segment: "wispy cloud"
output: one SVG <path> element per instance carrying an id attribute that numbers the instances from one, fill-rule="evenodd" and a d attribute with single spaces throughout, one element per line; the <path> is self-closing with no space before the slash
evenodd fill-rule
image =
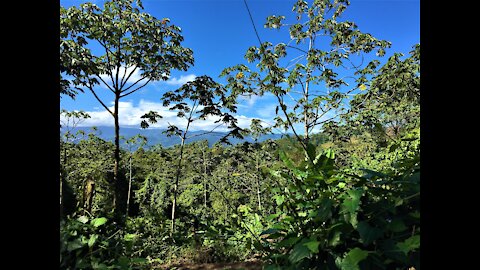
<path id="1" fill-rule="evenodd" d="M 173 77 L 168 80 L 163 83 L 165 83 L 169 85 L 175 85 L 180 86 L 190 81 L 191 81 L 195 80 L 196 76 L 195 74 L 190 74 L 188 75 L 182 75 L 178 78 Z"/>
<path id="2" fill-rule="evenodd" d="M 120 81 L 123 78 L 127 79 L 126 78 L 130 75 L 129 79 L 128 79 L 127 83 L 133 83 L 137 81 L 142 78 L 142 76 L 140 72 L 140 69 L 135 69 L 135 66 L 128 67 L 122 66 L 124 67 L 119 68 L 118 77 Z M 101 74 L 100 77 L 112 87 L 111 82 L 112 84 L 112 80 L 109 74 Z M 111 73 L 114 79 L 116 78 L 117 70 L 113 69 Z"/>
<path id="3" fill-rule="evenodd" d="M 135 69 L 135 65 L 127 68 L 123 67 L 119 68 L 118 77 L 120 81 L 123 77 L 125 79 L 129 76 L 128 80 L 125 84 L 127 87 L 141 79 L 143 77 L 139 68 Z M 188 74 L 186 75 L 180 75 L 180 77 L 171 77 L 165 81 L 156 81 L 151 83 L 158 84 L 165 84 L 173 86 L 180 86 L 190 81 L 194 81 L 197 76 L 194 74 Z M 112 89 L 112 79 L 109 74 L 101 74 L 100 76 Z M 112 75 L 115 80 L 117 74 L 116 69 L 112 71 Z M 107 88 L 104 83 L 100 83 L 101 87 Z M 145 81 L 141 81 L 140 84 L 143 82 Z"/>
<path id="4" fill-rule="evenodd" d="M 177 117 L 177 113 L 170 110 L 161 103 L 148 101 L 142 99 L 137 105 L 130 101 L 119 103 L 119 120 L 120 126 L 127 127 L 139 127 L 142 120 L 141 116 L 150 111 L 157 111 L 163 118 L 156 123 L 151 125 L 152 128 L 167 128 L 169 124 L 177 125 L 181 130 L 185 127 L 187 123 L 185 119 Z M 113 117 L 105 110 L 96 110 L 94 111 L 85 111 L 92 117 L 82 122 L 79 126 L 113 126 L 114 124 Z M 198 120 L 192 123 L 189 130 L 212 130 L 220 124 L 214 122 L 220 118 L 211 116 L 204 120 Z M 237 119 L 237 125 L 243 128 L 248 128 L 253 117 L 248 117 L 244 115 L 234 115 Z M 215 131 L 227 131 L 227 126 L 223 125 L 215 129 Z M 113 110 L 113 102 L 111 102 L 109 109 Z M 260 119 L 263 121 L 268 121 L 265 119 Z"/>

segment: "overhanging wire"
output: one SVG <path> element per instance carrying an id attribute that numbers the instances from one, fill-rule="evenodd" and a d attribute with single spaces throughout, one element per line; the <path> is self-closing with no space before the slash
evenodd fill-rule
<path id="1" fill-rule="evenodd" d="M 257 30 L 252 16 L 246 0 L 244 0 L 244 3 L 246 7 L 252 24 L 256 35 L 258 40 L 260 44 L 261 47 L 262 43 Z"/>

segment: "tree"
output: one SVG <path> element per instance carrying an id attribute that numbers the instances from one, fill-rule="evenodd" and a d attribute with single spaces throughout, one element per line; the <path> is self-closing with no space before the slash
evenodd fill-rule
<path id="1" fill-rule="evenodd" d="M 394 160 L 398 158 L 398 154 L 406 153 L 407 148 L 417 147 L 419 135 L 420 117 L 420 44 L 416 44 L 411 52 L 409 57 L 402 59 L 403 54 L 397 53 L 390 57 L 387 62 L 375 71 L 372 79 L 367 83 L 368 87 L 365 91 L 356 95 L 351 101 L 348 113 L 344 115 L 338 123 L 331 123 L 324 128 L 331 136 L 335 143 L 340 158 L 343 165 L 351 165 L 352 157 L 358 157 L 363 161 L 364 167 L 368 162 L 373 167 L 391 167 L 391 160 L 385 156 L 381 158 L 370 158 L 372 151 L 387 153 Z M 402 144 L 400 151 L 395 150 Z M 385 149 L 380 152 L 374 149 Z"/>
<path id="2" fill-rule="evenodd" d="M 391 46 L 389 42 L 377 39 L 370 34 L 361 32 L 355 23 L 348 21 L 340 21 L 340 16 L 350 3 L 346 0 L 330 0 L 324 1 L 316 0 L 311 3 L 300 0 L 293 5 L 293 10 L 296 14 L 296 22 L 289 24 L 284 23 L 285 16 L 268 16 L 265 28 L 279 29 L 289 27 L 290 40 L 286 43 L 280 43 L 274 46 L 271 42 L 262 42 L 259 47 L 253 46 L 248 49 L 245 55 L 246 60 L 250 63 L 257 63 L 258 71 L 252 71 L 247 65 L 243 64 L 227 68 L 220 74 L 228 79 L 227 87 L 231 89 L 233 93 L 240 95 L 248 94 L 261 95 L 265 93 L 270 93 L 276 98 L 278 105 L 276 109 L 275 127 L 282 127 L 286 130 L 291 129 L 301 146 L 306 152 L 311 132 L 315 132 L 315 127 L 336 119 L 341 112 L 343 100 L 365 85 L 367 74 L 360 74 L 360 64 L 353 64 L 353 57 L 361 58 L 363 64 L 363 54 L 376 50 L 379 57 L 385 54 L 385 48 Z M 301 124 L 303 128 L 303 139 L 300 132 L 295 124 Z M 285 61 L 287 54 L 294 56 L 289 62 Z M 283 118 L 278 115 L 279 111 L 283 113 Z"/>
<path id="3" fill-rule="evenodd" d="M 224 111 L 236 112 L 236 107 L 232 101 L 231 97 L 227 95 L 226 91 L 227 90 L 207 76 L 201 76 L 187 83 L 177 90 L 165 93 L 162 98 L 164 107 L 173 104 L 169 109 L 177 111 L 177 117 L 182 118 L 186 120 L 186 125 L 184 130 L 180 129 L 175 125 L 168 123 L 168 127 L 165 133 L 169 136 L 178 136 L 181 140 L 179 156 L 175 176 L 171 217 L 171 238 L 175 231 L 175 214 L 177 202 L 178 185 L 182 170 L 182 165 L 185 143 L 188 139 L 208 133 L 212 132 L 217 128 L 223 125 L 227 125 L 230 130 L 228 134 L 219 140 L 228 143 L 228 136 L 243 138 L 241 134 L 241 128 L 237 126 L 237 120 L 229 113 Z M 187 136 L 192 122 L 199 120 L 206 120 L 210 115 L 218 119 L 214 122 L 219 124 L 211 130 L 204 133 Z M 141 117 L 147 120 L 142 121 L 141 126 L 145 128 L 149 127 L 149 123 L 156 123 L 162 116 L 155 112 L 151 111 Z"/>
<path id="4" fill-rule="evenodd" d="M 133 147 L 137 146 L 139 147 L 143 147 L 147 142 L 147 138 L 141 135 L 137 135 L 132 137 L 125 141 L 126 144 L 128 148 L 129 156 L 129 179 L 128 188 L 127 199 L 126 214 L 126 218 L 128 217 L 129 213 L 130 206 L 130 202 L 132 183 L 132 161 L 134 152 L 133 151 Z"/>
<path id="5" fill-rule="evenodd" d="M 76 127 L 91 116 L 82 111 L 69 111 L 62 109 L 60 112 L 61 119 L 60 122 L 60 129 L 64 129 L 61 133 L 60 144 L 60 148 L 63 155 L 60 164 L 60 216 L 63 218 L 65 214 L 68 214 L 72 212 L 74 207 L 73 203 L 69 203 L 69 210 L 65 212 L 65 193 L 68 193 L 67 197 L 71 200 L 72 198 L 74 201 L 74 194 L 71 188 L 68 183 L 69 171 L 68 172 L 69 153 L 71 149 L 72 144 L 81 139 L 83 135 L 85 135 L 84 131 L 73 132 Z"/>
<path id="6" fill-rule="evenodd" d="M 103 10 L 91 3 L 81 4 L 80 8 L 74 7 L 67 9 L 61 7 L 60 25 L 61 31 L 60 35 L 61 73 L 73 78 L 70 83 L 74 90 L 83 91 L 88 90 L 114 119 L 115 132 L 114 173 L 113 177 L 115 185 L 114 209 L 117 217 L 122 218 L 126 208 L 126 185 L 119 178 L 120 148 L 119 103 L 121 99 L 136 92 L 153 80 L 167 80 L 172 69 L 185 70 L 194 62 L 192 50 L 180 46 L 183 39 L 180 28 L 169 23 L 168 17 L 160 20 L 146 13 L 139 11 L 144 8 L 139 0 L 113 0 L 105 2 Z M 113 109 L 109 108 L 104 100 L 99 97 L 98 91 L 106 89 L 113 94 L 114 102 Z M 73 95 L 64 83 L 61 91 L 69 95 Z M 97 53 L 92 44 L 99 46 L 104 53 Z M 134 81 L 130 79 L 136 71 L 141 75 Z"/>

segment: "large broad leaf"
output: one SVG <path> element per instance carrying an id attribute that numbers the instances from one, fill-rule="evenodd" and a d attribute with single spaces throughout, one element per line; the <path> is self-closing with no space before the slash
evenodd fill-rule
<path id="1" fill-rule="evenodd" d="M 95 243 L 98 238 L 98 235 L 97 234 L 93 234 L 89 239 L 87 244 L 88 244 L 89 247 L 92 247 Z"/>
<path id="2" fill-rule="evenodd" d="M 328 241 L 328 245 L 333 247 L 339 244 L 340 243 L 340 239 L 342 232 L 338 230 L 335 230 L 332 235 L 330 239 Z"/>
<path id="3" fill-rule="evenodd" d="M 104 217 L 99 217 L 101 218 L 96 218 L 91 221 L 91 225 L 95 226 L 93 227 L 98 227 L 106 223 L 107 221 L 108 220 Z"/>
<path id="4" fill-rule="evenodd" d="M 395 219 L 394 219 L 388 224 L 387 229 L 391 230 L 390 231 L 398 233 L 398 232 L 402 232 L 408 229 L 408 227 L 407 227 L 402 219 L 397 219 L 399 218 Z"/>
<path id="5" fill-rule="evenodd" d="M 377 239 L 383 234 L 382 230 L 378 228 L 372 227 L 366 222 L 359 222 L 357 227 L 357 231 L 359 232 L 361 239 L 364 245 L 367 246 L 371 243 Z"/>
<path id="6" fill-rule="evenodd" d="M 336 262 L 337 266 L 342 270 L 360 270 L 358 263 L 368 257 L 368 252 L 363 250 L 359 248 L 355 248 L 351 250 L 350 250 L 343 259 L 337 259 Z"/>
<path id="7" fill-rule="evenodd" d="M 287 247 L 287 248 L 292 246 L 293 245 L 297 243 L 300 238 L 295 236 L 290 236 L 292 237 L 286 237 L 277 244 L 277 247 Z"/>
<path id="8" fill-rule="evenodd" d="M 403 242 L 398 243 L 397 246 L 406 256 L 410 251 L 420 248 L 420 235 L 415 235 L 407 239 Z"/>
<path id="9" fill-rule="evenodd" d="M 71 252 L 72 251 L 76 250 L 83 247 L 83 245 L 80 240 L 81 239 L 75 239 L 72 241 L 67 243 L 67 251 Z"/>
<path id="10" fill-rule="evenodd" d="M 84 224 L 88 222 L 88 218 L 85 216 L 81 216 L 77 218 L 77 220 Z"/>
<path id="11" fill-rule="evenodd" d="M 311 143 L 308 143 L 307 146 L 307 152 L 308 158 L 312 161 L 316 160 L 315 159 L 316 151 L 316 146 Z"/>
<path id="12" fill-rule="evenodd" d="M 317 211 L 318 214 L 316 218 L 321 222 L 325 221 L 330 218 L 332 213 L 331 209 L 333 204 L 332 202 L 333 201 L 328 198 L 323 198 L 320 203 L 320 205 Z"/>
<path id="13" fill-rule="evenodd" d="M 268 234 L 271 234 L 279 232 L 279 230 L 274 228 L 270 228 L 266 230 L 261 233 L 260 236 Z"/>
<path id="14" fill-rule="evenodd" d="M 313 253 L 318 253 L 319 251 L 319 244 L 321 243 L 314 238 L 313 239 L 309 239 L 309 241 L 303 244 Z"/>
<path id="15" fill-rule="evenodd" d="M 303 259 L 309 256 L 311 253 L 310 249 L 307 246 L 303 245 L 309 241 L 308 239 L 304 239 L 299 243 L 296 244 L 290 253 L 289 257 L 289 261 L 294 264 L 299 262 Z"/>
<path id="16" fill-rule="evenodd" d="M 283 203 L 285 199 L 284 195 L 278 195 L 274 196 L 274 197 L 276 201 L 276 203 L 279 207 L 282 203 L 283 205 Z"/>
<path id="17" fill-rule="evenodd" d="M 342 204 L 342 206 L 344 210 L 349 212 L 349 213 L 353 214 L 358 210 L 360 202 L 360 199 L 364 192 L 364 190 L 359 189 L 356 189 L 352 190 L 348 190 L 344 195 L 344 200 Z"/>
<path id="18" fill-rule="evenodd" d="M 284 151 L 280 151 L 279 154 L 280 159 L 281 159 L 288 168 L 292 170 L 296 169 L 292 161 L 287 155 Z"/>

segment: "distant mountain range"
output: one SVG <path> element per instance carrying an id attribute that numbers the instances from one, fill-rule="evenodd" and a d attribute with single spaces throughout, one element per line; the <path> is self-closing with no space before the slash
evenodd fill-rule
<path id="1" fill-rule="evenodd" d="M 164 147 L 170 147 L 181 142 L 180 138 L 176 136 L 169 137 L 163 133 L 164 129 L 144 129 L 138 128 L 120 127 L 120 135 L 127 139 L 139 134 L 145 136 L 147 139 L 147 145 L 150 146 L 160 144 Z M 226 132 L 215 132 L 204 134 L 201 134 L 208 131 L 189 131 L 190 136 L 193 135 L 199 135 L 187 140 L 187 143 L 191 143 L 197 141 L 207 140 L 210 147 L 228 133 Z M 96 134 L 101 138 L 107 141 L 114 141 L 114 127 L 105 126 L 97 127 Z M 282 134 L 268 134 L 261 136 L 258 140 L 259 142 L 271 139 L 275 140 L 281 138 Z M 242 140 L 235 138 L 229 138 L 229 141 L 233 144 L 241 143 L 246 141 L 251 142 L 255 141 L 252 137 L 247 136 Z M 72 132 L 76 132 L 82 130 L 88 133 L 92 131 L 91 127 L 78 127 L 72 130 Z M 120 146 L 125 147 L 124 141 Z M 60 132 L 64 132 L 63 128 Z"/>

